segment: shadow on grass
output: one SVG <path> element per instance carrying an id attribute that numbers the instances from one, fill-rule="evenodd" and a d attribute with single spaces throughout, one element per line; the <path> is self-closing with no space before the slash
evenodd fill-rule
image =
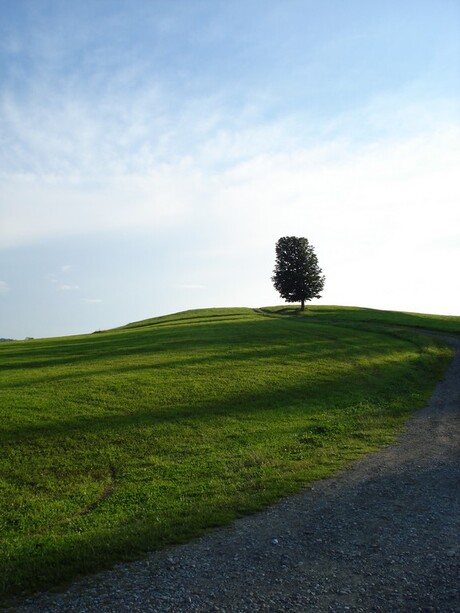
<path id="1" fill-rule="evenodd" d="M 302 325 L 294 326 L 290 320 L 261 320 L 242 325 L 234 324 L 229 329 L 227 324 L 216 324 L 180 334 L 170 331 L 164 335 L 158 335 L 153 332 L 131 335 L 118 334 L 109 339 L 92 341 L 76 339 L 73 343 L 45 345 L 33 348 L 25 345 L 0 354 L 2 359 L 1 370 L 19 372 L 28 369 L 34 370 L 59 367 L 64 370 L 56 374 L 33 379 L 34 383 L 71 378 L 91 376 L 112 372 L 126 372 L 145 369 L 178 368 L 213 361 L 249 361 L 255 359 L 287 359 L 295 357 L 303 361 L 317 361 L 331 357 L 339 358 L 348 354 L 354 360 L 357 351 L 364 355 L 379 353 L 388 354 L 394 351 L 394 345 L 384 338 L 391 337 L 411 343 L 420 348 L 420 344 L 401 333 L 386 329 L 378 331 L 354 327 L 338 328 L 324 323 L 316 323 L 308 327 Z M 116 365 L 117 360 L 129 360 L 131 356 L 153 358 L 151 363 L 133 366 L 128 364 Z M 190 357 L 161 360 L 161 355 L 173 352 L 178 356 L 185 354 Z M 22 386 L 22 382 L 12 383 L 5 377 L 1 384 L 3 388 Z M 362 333 L 372 335 L 372 346 L 363 342 Z M 107 361 L 109 365 L 103 369 L 94 368 L 99 361 Z M 79 366 L 89 370 L 78 370 Z"/>
<path id="2" fill-rule="evenodd" d="M 76 338 L 69 342 L 59 341 L 35 341 L 34 344 L 18 343 L 7 349 L 3 347 L 0 353 L 1 370 L 76 365 L 100 360 L 149 354 L 156 356 L 166 352 L 181 351 L 191 353 L 205 349 L 212 352 L 216 347 L 225 349 L 234 348 L 238 351 L 255 345 L 259 347 L 268 342 L 270 346 L 277 343 L 288 345 L 294 341 L 308 343 L 322 341 L 338 341 L 342 343 L 356 343 L 357 331 L 347 330 L 339 330 L 325 322 L 309 322 L 309 326 L 292 325 L 296 321 L 300 324 L 304 322 L 304 317 L 297 320 L 262 317 L 258 320 L 225 323 L 197 324 L 178 330 L 174 328 L 160 330 L 155 328 L 143 332 L 137 329 L 120 331 L 103 337 L 97 335 L 89 337 Z"/>
<path id="3" fill-rule="evenodd" d="M 204 399 L 197 401 L 196 397 L 185 402 L 172 398 L 169 405 L 166 400 L 164 407 L 130 412 L 124 414 L 114 413 L 92 416 L 87 415 L 68 418 L 60 416 L 58 420 L 41 422 L 36 424 L 4 430 L 1 437 L 5 442 L 23 442 L 36 436 L 47 438 L 61 437 L 65 435 L 82 435 L 109 430 L 114 432 L 125 431 L 127 427 L 171 423 L 179 423 L 183 420 L 193 419 L 199 429 L 200 420 L 211 420 L 219 416 L 242 419 L 260 411 L 282 412 L 291 406 L 304 407 L 307 416 L 313 406 L 331 410 L 342 406 L 345 397 L 348 406 L 362 402 L 375 401 L 379 406 L 396 398 L 403 402 L 405 389 L 414 393 L 410 373 L 419 378 L 416 370 L 423 366 L 417 356 L 408 359 L 406 352 L 401 352 L 398 360 L 385 361 L 385 356 L 369 365 L 347 363 L 347 372 L 340 371 L 318 374 L 309 379 L 303 376 L 293 384 L 285 381 L 277 385 L 271 384 L 261 391 L 237 392 L 229 397 Z M 426 381 L 437 381 L 445 365 L 437 360 L 436 364 L 425 364 Z M 130 370 L 145 370 L 144 365 Z M 179 386 L 181 379 L 179 374 L 177 380 Z M 177 360 L 172 367 L 177 368 Z"/>
<path id="4" fill-rule="evenodd" d="M 209 374 L 212 375 L 212 365 L 223 363 L 234 366 L 240 363 L 247 363 L 247 368 L 251 370 L 251 361 L 265 362 L 267 366 L 276 364 L 290 367 L 294 360 L 305 365 L 309 363 L 314 364 L 327 360 L 347 360 L 351 364 L 361 359 L 377 355 L 384 358 L 395 354 L 395 346 L 384 339 L 373 339 L 372 348 L 362 346 L 355 333 L 348 338 L 340 337 L 340 344 L 332 345 L 331 339 L 304 341 L 278 346 L 264 346 L 259 344 L 253 350 L 236 343 L 222 347 L 222 342 L 215 344 L 216 352 L 210 353 L 209 343 L 204 340 L 193 344 L 175 352 L 175 356 L 187 355 L 191 357 L 173 357 L 169 359 L 161 359 L 162 352 L 149 349 L 123 353 L 119 358 L 126 358 L 127 362 L 121 361 L 118 366 L 112 359 L 113 352 L 96 357 L 88 355 L 87 362 L 80 361 L 81 369 L 66 361 L 49 366 L 36 366 L 36 368 L 49 368 L 50 372 L 41 376 L 34 375 L 30 380 L 35 385 L 75 379 L 83 379 L 92 380 L 96 377 L 108 375 L 120 375 L 137 372 L 171 370 L 176 371 L 179 381 L 185 369 L 190 368 L 193 375 L 193 368 L 204 365 L 209 367 Z M 1 383 L 1 388 L 6 389 L 25 386 L 22 379 L 18 381 L 7 381 Z M 140 364 L 131 364 L 127 361 L 131 355 L 137 356 L 144 355 L 146 359 Z M 106 368 L 96 368 L 101 361 L 107 362 Z M 30 365 L 15 367 L 19 372 L 24 368 L 30 368 Z M 56 373 L 56 366 L 61 366 L 61 370 Z M 398 335 L 397 340 L 403 340 Z M 9 370 L 14 370 L 12 364 Z"/>

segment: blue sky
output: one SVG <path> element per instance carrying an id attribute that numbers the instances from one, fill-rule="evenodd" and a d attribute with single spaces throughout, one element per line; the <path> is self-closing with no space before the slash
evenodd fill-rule
<path id="1" fill-rule="evenodd" d="M 271 283 L 276 239 L 285 235 L 306 236 L 315 248 L 327 281 L 321 303 L 460 315 L 459 265 L 460 261 L 459 184 L 460 4 L 455 0 L 429 0 L 372 2 L 368 0 L 183 0 L 119 1 L 0 0 L 0 337 L 50 336 L 86 332 L 190 308 L 220 306 L 259 306 L 282 303 Z"/>

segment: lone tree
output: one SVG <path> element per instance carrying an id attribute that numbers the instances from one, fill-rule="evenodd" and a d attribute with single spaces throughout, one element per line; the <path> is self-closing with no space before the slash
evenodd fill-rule
<path id="1" fill-rule="evenodd" d="M 309 301 L 313 298 L 321 298 L 320 293 L 323 289 L 325 280 L 320 267 L 313 247 L 306 238 L 291 236 L 279 238 L 276 245 L 276 265 L 272 279 L 275 288 L 286 302 L 300 302 L 302 312 L 305 308 L 305 301 Z"/>

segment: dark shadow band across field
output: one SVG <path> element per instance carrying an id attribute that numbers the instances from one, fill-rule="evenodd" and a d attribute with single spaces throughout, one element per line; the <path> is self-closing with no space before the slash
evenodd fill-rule
<path id="1" fill-rule="evenodd" d="M 229 346 L 225 347 L 224 341 L 207 342 L 201 339 L 192 339 L 181 342 L 180 351 L 175 351 L 174 345 L 167 347 L 141 346 L 138 352 L 132 347 L 118 353 L 109 347 L 104 353 L 94 355 L 90 349 L 86 357 L 79 356 L 72 360 L 65 358 L 45 359 L 43 355 L 37 356 L 37 361 L 32 368 L 30 362 L 25 362 L 20 368 L 31 368 L 30 377 L 34 385 L 47 384 L 52 382 L 108 375 L 123 374 L 145 371 L 174 370 L 180 380 L 182 369 L 193 369 L 202 365 L 209 365 L 210 359 L 214 363 L 231 361 L 237 367 L 239 361 L 246 366 L 255 360 L 259 362 L 267 360 L 268 365 L 274 361 L 290 363 L 294 358 L 306 364 L 331 359 L 350 358 L 350 350 L 357 341 L 356 329 L 347 336 L 343 333 L 335 337 L 329 334 L 327 338 L 298 342 L 294 345 L 288 341 L 278 345 L 250 347 L 252 345 Z M 419 348 L 424 345 L 422 339 L 415 336 L 408 337 L 402 333 L 387 331 L 381 331 L 382 337 L 379 342 L 378 331 L 371 331 L 373 354 L 384 361 L 385 355 L 393 354 L 395 348 L 388 344 L 388 334 L 398 339 L 403 339 Z M 11 379 L 2 383 L 3 389 L 23 387 L 23 381 Z M 358 341 L 358 346 L 363 348 L 358 357 L 366 354 L 365 345 Z M 9 364 L 4 370 L 18 370 L 18 365 Z M 331 346 L 331 341 L 340 338 L 341 346 Z M 138 363 L 132 360 L 132 356 L 146 356 Z M 316 335 L 325 326 L 314 325 Z M 100 367 L 102 361 L 104 368 Z"/>
<path id="2" fill-rule="evenodd" d="M 175 423 L 179 420 L 193 418 L 198 427 L 201 420 L 214 419 L 220 415 L 242 419 L 257 411 L 278 411 L 282 406 L 301 405 L 306 413 L 317 403 L 322 407 L 326 398 L 330 409 L 342 405 L 345 393 L 349 402 L 368 401 L 371 396 L 375 401 L 395 397 L 401 398 L 401 391 L 408 371 L 416 368 L 418 360 L 416 356 L 408 356 L 406 352 L 400 352 L 396 357 L 393 349 L 390 362 L 385 360 L 385 352 L 382 348 L 381 359 L 374 359 L 368 364 L 344 364 L 340 371 L 326 372 L 310 380 L 304 378 L 296 383 L 292 383 L 292 377 L 257 391 L 236 391 L 228 398 L 222 397 L 217 405 L 215 399 L 196 399 L 164 404 L 155 408 L 133 409 L 127 413 L 112 412 L 112 408 L 101 414 L 95 415 L 87 414 L 68 417 L 64 415 L 57 420 L 34 423 L 23 427 L 12 427 L 0 432 L 0 439 L 4 444 L 10 441 L 18 443 L 28 436 L 57 437 L 76 430 L 80 435 L 105 430 L 125 430 L 126 426 L 133 423 L 137 425 L 144 424 Z M 228 357 L 210 355 L 208 359 L 202 358 L 155 364 L 155 370 L 192 368 L 209 360 L 216 361 L 220 359 L 228 364 Z M 131 366 L 91 372 L 91 377 L 110 374 L 146 373 L 152 369 L 148 366 Z M 272 357 L 282 359 L 299 357 L 297 351 L 272 351 Z M 315 352 L 314 361 L 337 358 L 337 351 Z M 67 378 L 88 380 L 88 376 L 81 373 L 57 377 L 56 381 L 63 381 Z M 260 357 L 250 352 L 248 356 L 239 356 L 237 360 L 251 361 Z M 178 385 L 185 381 L 184 375 L 176 373 Z M 45 378 L 39 382 L 46 385 L 53 379 Z M 194 375 L 193 370 L 187 374 L 187 378 Z M 389 388 L 387 384 L 389 380 L 394 384 Z M 270 353 L 263 349 L 262 355 Z"/>
<path id="3" fill-rule="evenodd" d="M 213 326 L 213 337 L 207 336 L 195 325 L 194 335 L 177 341 L 166 338 L 150 336 L 147 343 L 142 337 L 125 339 L 115 336 L 102 342 L 91 343 L 75 338 L 75 354 L 71 357 L 65 352 L 55 351 L 54 344 L 30 351 L 25 343 L 13 352 L 4 352 L 1 370 L 22 373 L 24 369 L 29 369 L 29 382 L 35 385 L 63 382 L 67 379 L 86 379 L 100 376 L 166 369 L 173 369 L 177 372 L 184 368 L 219 362 L 243 362 L 247 364 L 253 360 L 261 361 L 265 359 L 289 362 L 292 358 L 307 363 L 331 358 L 350 357 L 350 351 L 356 344 L 366 356 L 366 346 L 353 323 L 348 335 L 343 328 L 338 335 L 332 326 L 314 323 L 309 325 L 315 333 L 293 343 L 291 338 L 270 338 L 267 347 L 265 333 L 268 321 L 252 322 L 249 330 L 247 326 L 231 330 L 230 339 L 222 332 L 228 332 L 227 327 Z M 424 341 L 419 335 L 410 334 L 401 329 L 377 326 L 377 329 L 369 329 L 368 323 L 358 329 L 363 333 L 369 332 L 372 336 L 372 352 L 382 358 L 395 349 L 388 341 L 388 336 L 403 339 L 421 349 Z M 22 378 L 13 375 L 1 381 L 2 389 L 25 387 Z"/>
<path id="4" fill-rule="evenodd" d="M 2 535 L 0 592 L 6 595 L 46 586 L 141 554 L 150 549 L 185 539 L 263 506 L 343 467 L 347 462 L 391 440 L 406 417 L 424 403 L 449 360 L 450 350 L 436 341 L 407 330 L 398 330 L 396 314 L 386 328 L 370 329 L 368 321 L 337 324 L 336 319 L 328 324 L 327 316 L 299 318 L 268 316 L 244 308 L 212 315 L 212 311 L 181 314 L 91 336 L 15 343 L 0 349 L 0 399 L 2 410 L 0 474 L 0 524 Z"/>

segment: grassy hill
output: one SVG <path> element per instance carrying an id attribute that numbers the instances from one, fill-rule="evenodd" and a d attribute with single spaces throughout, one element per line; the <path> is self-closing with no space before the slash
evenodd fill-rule
<path id="1" fill-rule="evenodd" d="M 330 475 L 355 458 L 390 441 L 412 411 L 422 407 L 448 363 L 452 351 L 437 340 L 417 332 L 417 327 L 460 334 L 460 319 L 335 307 L 314 307 L 302 314 L 292 308 L 197 310 L 151 319 L 92 335 L 8 343 L 0 345 L 0 528 L 3 540 L 0 553 L 0 592 L 3 596 L 48 586 L 138 555 L 150 549 L 179 542 L 259 508 L 301 488 L 308 481 Z"/>

